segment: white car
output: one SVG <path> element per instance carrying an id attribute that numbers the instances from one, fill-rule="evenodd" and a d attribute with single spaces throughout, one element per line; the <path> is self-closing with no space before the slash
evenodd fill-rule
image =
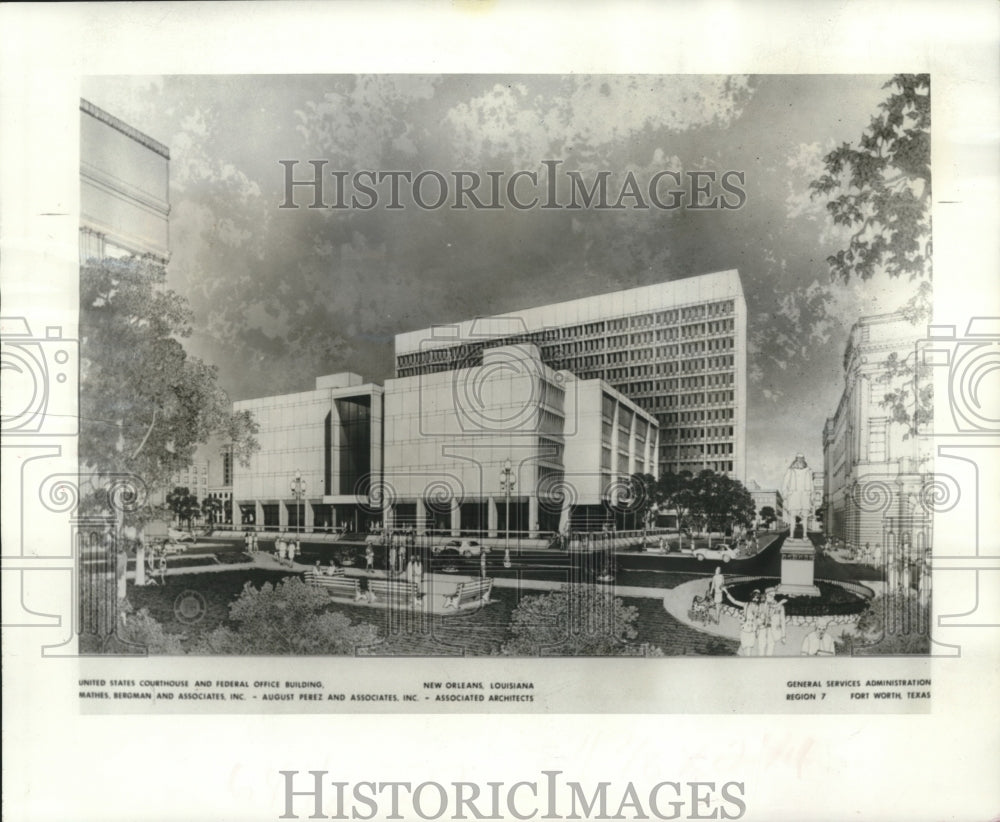
<path id="1" fill-rule="evenodd" d="M 172 542 L 189 542 L 193 543 L 196 541 L 196 537 L 190 532 L 172 528 L 168 528 L 168 539 Z"/>
<path id="2" fill-rule="evenodd" d="M 706 547 L 701 547 L 694 549 L 692 553 L 695 558 L 700 561 L 711 560 L 718 560 L 726 564 L 737 555 L 733 548 L 725 544 L 721 544 L 710 548 Z"/>
<path id="3" fill-rule="evenodd" d="M 469 539 L 454 539 L 438 546 L 434 546 L 432 550 L 435 555 L 444 552 L 450 553 L 454 552 L 464 557 L 477 556 L 484 552 L 489 552 L 489 549 L 477 541 Z"/>

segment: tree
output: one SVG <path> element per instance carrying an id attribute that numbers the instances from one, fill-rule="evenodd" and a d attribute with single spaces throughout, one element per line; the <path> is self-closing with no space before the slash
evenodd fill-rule
<path id="1" fill-rule="evenodd" d="M 202 500 L 200 506 L 202 514 L 210 525 L 214 525 L 222 521 L 222 515 L 224 507 L 222 500 L 215 496 L 209 496 Z"/>
<path id="2" fill-rule="evenodd" d="M 170 510 L 181 524 L 186 523 L 190 529 L 192 520 L 200 515 L 201 509 L 197 497 L 186 487 L 176 485 L 166 496 L 166 504 Z"/>
<path id="3" fill-rule="evenodd" d="M 777 516 L 773 507 L 769 506 L 764 506 L 759 513 L 760 518 L 766 529 L 770 529 L 770 525 L 777 520 Z"/>
<path id="4" fill-rule="evenodd" d="M 501 654 L 513 656 L 564 655 L 570 656 L 661 655 L 658 649 L 632 642 L 639 635 L 634 626 L 638 618 L 638 611 L 607 591 L 586 585 L 568 585 L 559 590 L 541 595 L 524 597 L 512 613 L 509 629 L 510 637 L 502 646 Z"/>
<path id="5" fill-rule="evenodd" d="M 692 477 L 691 473 L 687 471 L 676 474 L 668 472 L 660 476 L 657 483 L 656 496 L 658 503 L 662 506 L 674 510 L 679 528 L 686 524 L 687 515 L 691 493 L 690 489 Z"/>
<path id="6" fill-rule="evenodd" d="M 115 474 L 136 474 L 151 491 L 166 488 L 171 475 L 191 464 L 195 448 L 216 433 L 232 442 L 235 457 L 245 466 L 257 448 L 257 424 L 248 412 L 233 414 L 226 394 L 217 385 L 217 370 L 185 352 L 180 340 L 191 333 L 189 307 L 183 298 L 165 287 L 165 268 L 144 258 L 94 260 L 80 269 L 81 378 L 79 451 L 82 464 L 95 475 L 96 487 Z"/>
<path id="7" fill-rule="evenodd" d="M 752 522 L 755 509 L 752 496 L 739 481 L 725 475 L 718 474 L 710 469 L 704 469 L 690 483 L 690 491 L 687 497 L 689 510 L 693 519 L 708 529 L 722 531 L 733 525 L 749 526 Z"/>
<path id="8" fill-rule="evenodd" d="M 854 229 L 847 248 L 828 258 L 833 276 L 847 282 L 852 276 L 866 280 L 882 269 L 891 277 L 908 276 L 911 280 L 931 277 L 930 207 L 931 203 L 930 138 L 930 78 L 928 74 L 911 75 L 901 74 L 893 77 L 884 87 L 896 89 L 879 107 L 880 113 L 873 117 L 856 148 L 846 142 L 824 157 L 827 172 L 810 186 L 815 195 L 837 194 L 826 205 L 835 223 Z"/>
<path id="9" fill-rule="evenodd" d="M 855 277 L 866 281 L 880 271 L 892 278 L 905 276 L 919 284 L 902 312 L 914 324 L 930 316 L 932 268 L 930 134 L 930 75 L 897 74 L 883 87 L 893 89 L 855 148 L 846 142 L 824 157 L 826 173 L 809 185 L 814 196 L 828 196 L 827 209 L 835 223 L 852 230 L 847 247 L 828 257 L 832 277 L 846 282 Z M 933 419 L 933 387 L 916 354 L 902 359 L 893 353 L 887 361 L 883 381 L 889 383 L 882 402 L 894 421 L 906 425 L 911 436 Z"/>
<path id="10" fill-rule="evenodd" d="M 288 577 L 277 584 L 265 583 L 259 590 L 248 581 L 240 595 L 229 607 L 229 618 L 236 627 L 218 627 L 199 642 L 198 653 L 248 655 L 335 655 L 353 654 L 357 648 L 379 642 L 379 636 L 375 627 L 366 623 L 352 623 L 347 616 L 332 610 L 329 595 L 323 590 L 308 585 L 297 577 Z"/>

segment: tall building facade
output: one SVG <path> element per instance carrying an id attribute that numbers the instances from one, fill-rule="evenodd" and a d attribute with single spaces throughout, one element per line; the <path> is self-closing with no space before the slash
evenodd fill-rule
<path id="1" fill-rule="evenodd" d="M 480 532 L 495 536 L 500 528 L 531 533 L 600 528 L 606 521 L 629 528 L 626 499 L 630 475 L 654 471 L 659 429 L 654 418 L 601 379 L 581 380 L 570 372 L 558 372 L 544 364 L 536 345 L 520 344 L 486 349 L 480 365 L 388 380 L 385 386 L 385 455 L 384 482 L 396 524 L 414 525 L 418 531 Z"/>
<path id="2" fill-rule="evenodd" d="M 824 527 L 829 536 L 858 547 L 883 551 L 907 544 L 915 549 L 927 548 L 932 520 L 923 505 L 923 489 L 933 469 L 929 437 L 915 431 L 910 420 L 896 418 L 884 402 L 886 395 L 905 387 L 910 398 L 919 392 L 919 371 L 914 371 L 922 329 L 898 313 L 863 317 L 851 329 L 844 356 L 845 386 L 835 414 L 826 421 L 823 433 L 824 457 Z M 904 368 L 890 367 L 890 361 Z"/>
<path id="3" fill-rule="evenodd" d="M 86 100 L 81 100 L 81 197 L 80 260 L 136 256 L 147 256 L 164 264 L 169 260 L 169 148 Z"/>
<path id="4" fill-rule="evenodd" d="M 738 271 L 730 270 L 399 334 L 395 341 L 396 377 L 403 378 L 477 366 L 487 349 L 521 343 L 537 345 L 543 364 L 557 371 L 567 370 L 583 380 L 600 379 L 655 418 L 660 428 L 656 472 L 700 471 L 706 467 L 744 481 L 746 475 L 747 317 L 746 304 Z"/>

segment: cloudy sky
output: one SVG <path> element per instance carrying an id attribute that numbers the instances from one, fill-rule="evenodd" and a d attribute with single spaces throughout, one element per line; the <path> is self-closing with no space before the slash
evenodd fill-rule
<path id="1" fill-rule="evenodd" d="M 876 278 L 864 284 L 831 282 L 825 258 L 843 246 L 846 237 L 826 216 L 824 201 L 810 199 L 808 184 L 822 172 L 822 156 L 842 141 L 856 142 L 885 96 L 887 76 L 527 76 L 451 75 L 297 76 L 94 77 L 83 82 L 82 96 L 169 146 L 171 153 L 171 285 L 191 300 L 197 325 L 188 349 L 220 367 L 221 381 L 233 400 L 311 388 L 315 375 L 351 369 L 377 382 L 393 374 L 393 336 L 401 331 L 732 268 L 740 271 L 749 309 L 748 477 L 775 487 L 795 451 L 802 450 L 814 468 L 821 468 L 823 421 L 833 413 L 843 384 L 841 361 L 847 333 L 858 316 L 894 309 L 910 295 L 910 285 Z M 298 160 L 297 177 L 306 177 L 311 159 L 328 160 L 326 170 L 437 171 L 449 178 L 455 170 L 494 172 L 534 171 L 544 180 L 543 160 L 560 160 L 559 174 L 577 170 L 589 185 L 605 169 L 615 196 L 629 170 L 643 186 L 657 171 L 743 171 L 746 202 L 740 209 L 637 209 L 630 198 L 625 209 L 456 209 L 387 208 L 388 185 L 378 186 L 383 197 L 375 209 L 311 209 L 308 191 L 295 194 L 301 209 L 284 209 L 284 160 Z"/>

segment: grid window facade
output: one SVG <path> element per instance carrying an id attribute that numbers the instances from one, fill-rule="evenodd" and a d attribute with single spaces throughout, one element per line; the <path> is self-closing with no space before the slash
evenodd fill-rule
<path id="1" fill-rule="evenodd" d="M 464 341 L 397 353 L 396 376 L 406 377 L 481 364 L 483 349 L 527 342 L 538 346 L 544 363 L 553 369 L 571 371 L 581 379 L 602 379 L 657 419 L 661 432 L 657 465 L 659 472 L 699 471 L 706 468 L 731 473 L 744 443 L 745 408 L 740 409 L 738 352 L 745 352 L 745 325 L 739 322 L 736 298 L 708 299 L 665 309 L 614 316 L 588 323 L 553 323 L 517 334 Z"/>

